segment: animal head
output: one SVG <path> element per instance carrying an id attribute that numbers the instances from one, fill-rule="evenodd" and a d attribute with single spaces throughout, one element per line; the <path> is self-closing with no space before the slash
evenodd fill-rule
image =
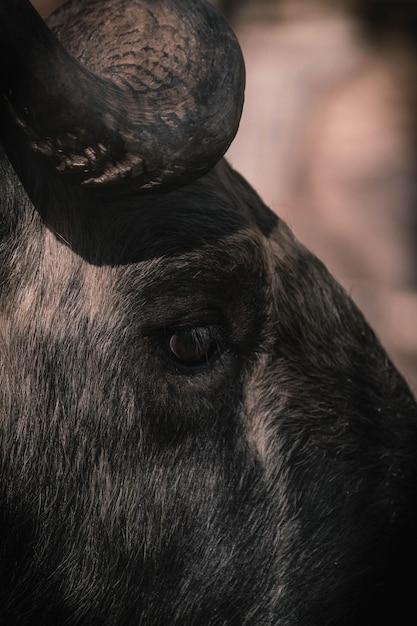
<path id="1" fill-rule="evenodd" d="M 239 46 L 228 26 L 204 0 L 72 0 L 44 24 L 26 0 L 0 0 L 1 155 L 0 160 L 0 615 L 6 624 L 209 625 L 227 624 L 330 625 L 379 623 L 381 616 L 402 620 L 410 605 L 412 581 L 404 569 L 414 556 L 417 405 L 356 306 L 321 264 L 222 157 L 236 132 L 242 107 L 244 72 Z"/>

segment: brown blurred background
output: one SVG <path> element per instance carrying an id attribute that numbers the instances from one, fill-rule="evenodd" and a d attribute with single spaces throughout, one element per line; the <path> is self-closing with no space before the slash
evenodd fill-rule
<path id="1" fill-rule="evenodd" d="M 359 305 L 413 389 L 417 393 L 417 34 L 417 2 L 396 0 L 211 0 L 231 22 L 242 46 L 247 68 L 246 102 L 239 132 L 227 155 L 232 165 L 244 175 L 276 213 L 285 219 L 299 238 L 322 259 Z M 32 0 L 44 16 L 63 0 Z"/>

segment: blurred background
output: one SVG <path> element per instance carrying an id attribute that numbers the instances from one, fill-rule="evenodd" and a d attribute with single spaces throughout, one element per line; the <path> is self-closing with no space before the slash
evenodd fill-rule
<path id="1" fill-rule="evenodd" d="M 240 41 L 247 66 L 246 100 L 240 130 L 227 155 L 232 165 L 245 176 L 271 208 L 288 223 L 299 239 L 324 261 L 331 272 L 344 286 L 363 311 L 390 355 L 417 395 L 417 2 L 397 0 L 211 0 L 230 21 Z M 63 0 L 31 0 L 43 16 L 47 14 Z"/>

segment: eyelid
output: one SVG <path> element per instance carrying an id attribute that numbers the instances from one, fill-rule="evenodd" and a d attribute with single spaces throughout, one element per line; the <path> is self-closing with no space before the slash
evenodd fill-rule
<path id="1" fill-rule="evenodd" d="M 219 311 L 214 309 L 211 309 L 203 311 L 192 311 L 186 316 L 182 318 L 180 323 L 175 325 L 178 328 L 183 327 L 194 328 L 203 328 L 203 327 L 219 325 L 221 322 L 221 315 Z"/>
<path id="2" fill-rule="evenodd" d="M 148 325 L 148 329 L 151 331 L 158 331 L 162 329 L 165 331 L 184 330 L 196 328 L 201 328 L 211 326 L 224 326 L 224 319 L 222 314 L 218 309 L 214 309 L 195 310 L 190 307 L 190 310 L 185 312 L 183 311 L 179 314 L 175 314 L 160 321 Z"/>

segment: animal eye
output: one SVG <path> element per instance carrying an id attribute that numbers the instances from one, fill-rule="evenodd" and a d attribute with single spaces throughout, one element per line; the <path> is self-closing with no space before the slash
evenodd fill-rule
<path id="1" fill-rule="evenodd" d="M 207 363 L 221 351 L 221 340 L 220 333 L 217 327 L 213 325 L 207 325 L 207 326 L 173 329 L 167 332 L 167 342 L 170 355 L 180 364 L 187 367 L 196 367 Z"/>

